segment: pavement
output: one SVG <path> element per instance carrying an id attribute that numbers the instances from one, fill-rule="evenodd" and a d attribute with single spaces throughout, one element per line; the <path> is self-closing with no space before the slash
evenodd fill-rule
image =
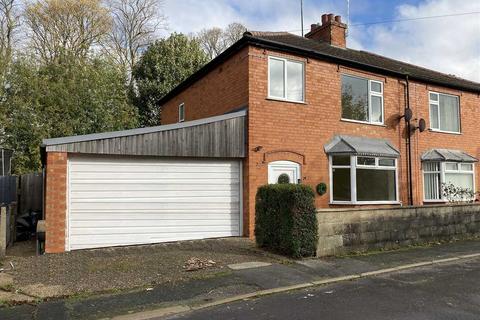
<path id="1" fill-rule="evenodd" d="M 365 255 L 323 259 L 307 259 L 288 263 L 250 264 L 255 267 L 241 267 L 234 270 L 225 268 L 222 272 L 185 281 L 166 284 L 146 289 L 108 294 L 44 301 L 16 306 L 0 308 L 0 320 L 17 319 L 103 319 L 107 318 L 128 319 L 146 319 L 193 311 L 184 315 L 185 319 L 209 319 L 224 318 L 220 313 L 224 307 L 236 306 L 246 308 L 245 303 L 252 299 L 271 301 L 272 308 L 281 301 L 274 298 L 298 294 L 307 299 L 317 297 L 317 290 L 321 292 L 330 286 L 339 286 L 353 297 L 357 291 L 365 290 L 366 295 L 376 299 L 370 287 L 379 289 L 379 299 L 387 305 L 389 295 L 385 292 L 391 284 L 390 275 L 410 272 L 416 268 L 439 270 L 446 263 L 465 265 L 462 269 L 447 270 L 441 274 L 446 278 L 437 278 L 434 270 L 427 274 L 430 282 L 442 281 L 443 288 L 432 285 L 428 288 L 433 291 L 447 289 L 450 281 L 463 272 L 471 272 L 472 279 L 463 279 L 467 291 L 471 288 L 469 281 L 478 287 L 480 270 L 475 269 L 475 264 L 480 256 L 480 241 L 462 241 L 430 247 L 420 247 Z M 412 281 L 407 278 L 404 282 L 396 281 L 400 296 L 391 302 L 402 301 L 401 297 L 409 294 L 406 288 Z M 350 301 L 348 294 L 336 297 L 343 303 Z M 311 298 L 301 290 L 315 290 Z M 236 319 L 238 315 L 232 314 L 229 318 Z M 338 312 L 345 308 L 337 306 Z M 480 305 L 480 297 L 475 304 Z M 358 308 L 363 306 L 360 300 Z M 312 314 L 305 314 L 306 319 Z M 431 319 L 426 317 L 417 319 Z M 388 295 L 381 296 L 382 292 Z M 466 307 L 461 307 L 469 312 Z"/>
<path id="2" fill-rule="evenodd" d="M 281 293 L 227 304 L 169 317 L 167 319 L 172 320 L 249 319 L 286 319 L 290 320 L 327 319 L 357 320 L 396 319 L 420 320 L 431 319 L 439 320 L 446 319 L 480 319 L 480 257 L 438 264 L 372 277 L 368 277 L 353 281 L 340 282 L 335 284 Z"/>

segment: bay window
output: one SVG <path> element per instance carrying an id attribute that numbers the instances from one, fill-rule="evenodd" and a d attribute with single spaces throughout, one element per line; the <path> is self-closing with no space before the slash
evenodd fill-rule
<path id="1" fill-rule="evenodd" d="M 474 167 L 473 163 L 449 162 L 423 162 L 422 167 L 423 167 L 424 185 L 424 195 L 425 201 L 447 201 L 448 195 L 444 194 L 444 186 L 451 185 L 458 188 L 475 192 L 475 182 Z M 461 200 L 470 200 L 468 199 L 458 199 Z"/>
<path id="2" fill-rule="evenodd" d="M 276 57 L 269 57 L 268 62 L 269 69 L 268 84 L 268 97 L 274 99 L 296 102 L 304 102 L 304 63 Z"/>
<path id="3" fill-rule="evenodd" d="M 397 160 L 393 158 L 366 156 L 344 155 L 330 155 L 331 171 L 331 203 L 338 203 L 364 204 L 371 203 L 395 203 L 398 201 L 397 192 Z"/>

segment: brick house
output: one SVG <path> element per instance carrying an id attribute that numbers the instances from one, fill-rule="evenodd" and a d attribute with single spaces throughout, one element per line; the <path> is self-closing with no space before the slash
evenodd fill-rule
<path id="1" fill-rule="evenodd" d="M 452 181 L 466 187 L 473 187 L 480 182 L 474 163 L 480 154 L 480 135 L 477 130 L 480 105 L 480 84 L 366 52 L 348 49 L 346 45 L 346 24 L 342 23 L 340 16 L 322 15 L 322 25 L 313 24 L 309 33 L 302 37 L 283 32 L 247 32 L 243 39 L 175 89 L 162 100 L 162 124 L 178 122 L 178 107 L 182 106 L 185 120 L 192 120 L 224 113 L 244 107 L 248 109 L 248 154 L 244 163 L 244 215 L 245 235 L 251 235 L 254 227 L 254 202 L 256 189 L 275 177 L 269 176 L 269 164 L 276 161 L 289 161 L 303 183 L 315 186 L 322 182 L 327 184 L 328 194 L 315 197 L 318 208 L 351 205 L 418 205 L 443 201 L 439 187 L 440 182 L 450 176 Z M 364 139 L 385 139 L 399 152 L 393 173 L 377 174 L 379 181 L 362 184 L 357 169 L 357 186 L 350 183 L 351 159 L 329 157 L 324 148 L 334 137 L 341 135 L 360 137 Z M 378 194 L 386 200 L 368 200 L 368 196 L 358 194 L 359 188 L 370 190 L 378 182 L 382 187 L 394 189 L 388 194 Z M 366 180 L 373 171 L 367 170 L 382 168 L 379 161 L 389 166 L 393 162 L 372 157 L 359 159 L 366 165 L 361 171 Z M 409 175 L 407 124 L 401 117 L 405 112 L 405 108 L 410 108 L 414 114 L 411 123 L 411 189 Z M 418 119 L 425 119 L 428 129 L 423 132 L 416 130 Z M 367 101 L 358 108 L 353 104 L 362 100 Z M 425 178 L 430 183 L 424 188 Z M 352 96 L 342 99 L 342 94 Z M 362 196 L 367 200 L 359 201 Z M 353 102 L 348 105 L 348 98 Z"/>
<path id="2" fill-rule="evenodd" d="M 480 135 L 477 131 L 480 103 L 480 84 L 366 52 L 346 48 L 346 27 L 339 16 L 323 15 L 321 24 L 313 24 L 309 33 L 302 37 L 284 32 L 246 32 L 244 37 L 178 86 L 162 99 L 162 126 L 111 133 L 45 140 L 43 145 L 46 165 L 46 189 L 47 253 L 93 247 L 235 235 L 253 236 L 256 189 L 263 184 L 276 183 L 280 176 L 290 182 L 307 184 L 315 188 L 320 184 L 326 185 L 326 193 L 316 196 L 316 207 L 375 207 L 428 204 L 446 202 L 441 190 L 443 182 L 474 191 L 480 180 L 476 163 L 480 153 Z M 193 192 L 196 201 L 184 194 L 170 210 L 162 194 L 152 193 L 148 206 L 136 198 L 135 209 L 124 209 L 131 190 L 144 190 L 140 182 L 122 189 L 122 176 L 152 168 L 151 176 L 166 168 L 196 168 L 198 190 Z M 173 226 L 186 226 L 166 230 L 164 225 L 152 226 L 150 237 L 140 239 L 139 234 L 125 229 L 130 220 L 111 222 L 119 217 L 163 212 L 172 217 L 176 211 L 198 222 L 187 226 L 184 219 L 167 220 Z M 215 207 L 212 199 L 224 200 L 224 190 L 215 189 L 215 174 L 233 178 L 225 186 L 231 194 L 224 207 Z M 207 222 L 197 217 L 216 212 L 237 217 L 221 226 L 217 215 L 200 234 Z M 108 234 L 98 224 L 108 221 L 123 238 Z M 117 215 L 108 211 L 108 198 L 122 202 Z M 181 192 L 157 181 L 156 191 Z M 92 190 L 117 189 L 104 193 L 109 196 L 101 199 Z M 205 168 L 216 168 L 210 176 L 200 176 Z M 95 179 L 104 174 L 110 185 Z M 183 203 L 195 203 L 203 200 L 195 207 L 184 207 Z M 148 225 L 135 225 L 136 231 Z M 162 203 L 154 210 L 151 203 Z M 226 226 L 230 232 L 217 231 Z M 175 196 L 169 193 L 169 204 Z M 212 211 L 199 210 L 204 206 Z"/>

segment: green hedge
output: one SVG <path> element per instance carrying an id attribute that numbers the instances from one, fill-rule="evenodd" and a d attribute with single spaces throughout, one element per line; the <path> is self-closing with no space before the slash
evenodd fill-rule
<path id="1" fill-rule="evenodd" d="M 270 184 L 259 188 L 256 195 L 255 234 L 257 245 L 261 247 L 297 258 L 315 255 L 318 241 L 318 228 L 314 198 L 314 192 L 309 186 L 294 184 Z"/>

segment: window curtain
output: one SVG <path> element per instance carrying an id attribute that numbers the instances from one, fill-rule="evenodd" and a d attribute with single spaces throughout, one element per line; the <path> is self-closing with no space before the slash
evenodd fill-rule
<path id="1" fill-rule="evenodd" d="M 451 183 L 456 186 L 458 187 L 465 188 L 469 189 L 473 191 L 474 188 L 473 183 L 473 174 L 471 173 L 445 173 L 445 177 L 446 183 Z"/>
<path id="2" fill-rule="evenodd" d="M 458 103 L 458 99 L 452 96 L 440 95 L 440 126 L 441 130 L 456 132 L 459 132 L 460 130 Z"/>
<path id="3" fill-rule="evenodd" d="M 437 200 L 441 199 L 441 183 L 439 168 L 440 164 L 433 162 L 424 162 L 423 165 L 423 170 L 428 173 L 424 173 L 424 192 L 426 200 Z"/>

